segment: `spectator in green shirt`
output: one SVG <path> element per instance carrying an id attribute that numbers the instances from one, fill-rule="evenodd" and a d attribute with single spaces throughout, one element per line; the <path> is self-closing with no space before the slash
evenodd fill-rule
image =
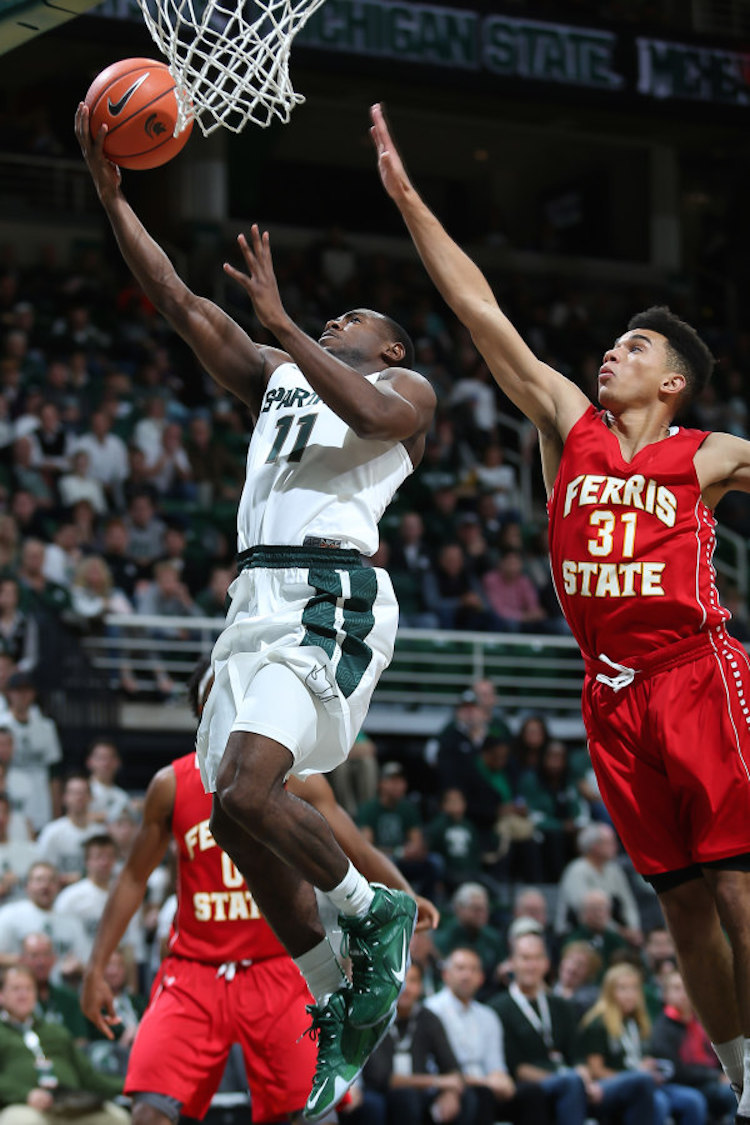
<path id="1" fill-rule="evenodd" d="M 22 941 L 19 963 L 29 969 L 34 977 L 37 989 L 37 1002 L 34 1014 L 38 1019 L 63 1026 L 71 1035 L 76 1042 L 83 1044 L 88 1038 L 86 1021 L 81 1010 L 78 994 L 74 989 L 51 983 L 50 976 L 54 968 L 57 958 L 52 940 L 47 934 L 37 932 L 28 934 Z"/>
<path id="2" fill-rule="evenodd" d="M 446 957 L 455 949 L 472 949 L 480 959 L 485 981 L 482 992 L 483 999 L 497 990 L 497 971 L 504 953 L 505 945 L 503 934 L 489 923 L 490 912 L 488 891 L 480 883 L 471 882 L 462 884 L 455 893 L 452 900 L 453 916 L 446 919 L 433 936 L 433 942 L 439 953 Z"/>
<path id="3" fill-rule="evenodd" d="M 421 817 L 417 806 L 407 798 L 407 780 L 401 763 L 392 761 L 384 764 L 379 779 L 377 796 L 361 805 L 356 820 L 366 839 L 394 860 L 396 864 L 418 893 L 433 899 L 441 870 L 439 862 L 429 854 L 422 827 Z"/>
<path id="4" fill-rule="evenodd" d="M 612 919 L 610 897 L 602 890 L 593 890 L 586 893 L 583 899 L 580 911 L 580 924 L 567 935 L 567 941 L 585 941 L 598 953 L 602 960 L 602 973 L 610 966 L 613 955 L 618 951 L 627 948 L 627 943 L 614 926 Z"/>
<path id="5" fill-rule="evenodd" d="M 35 977 L 27 967 L 20 965 L 6 969 L 0 995 L 0 1104 L 4 1107 L 0 1113 L 0 1125 L 51 1125 L 60 1119 L 52 1109 L 64 1097 L 69 1103 L 73 1094 L 83 1103 L 73 1119 L 80 1125 L 127 1125 L 130 1119 L 126 1111 L 106 1100 L 118 1095 L 122 1089 L 122 1080 L 99 1074 L 85 1056 L 75 1046 L 71 1035 L 60 1025 L 40 1020 L 34 1015 L 37 998 Z"/>
<path id="6" fill-rule="evenodd" d="M 477 877 L 482 867 L 482 856 L 477 828 L 466 816 L 467 805 L 465 796 L 459 789 L 451 788 L 442 793 L 440 814 L 429 823 L 426 830 L 427 843 L 431 851 L 441 856 L 444 864 L 443 877 L 447 889 L 452 892 L 460 883 Z"/>

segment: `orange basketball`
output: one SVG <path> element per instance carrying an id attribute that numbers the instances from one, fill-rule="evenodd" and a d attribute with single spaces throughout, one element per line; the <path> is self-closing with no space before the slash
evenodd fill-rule
<path id="1" fill-rule="evenodd" d="M 177 137 L 173 136 L 178 111 L 174 80 L 164 62 L 144 58 L 130 58 L 114 63 L 99 74 L 88 90 L 85 100 L 90 112 L 90 130 L 95 138 L 102 124 L 106 122 L 108 129 L 104 144 L 104 152 L 113 163 L 129 169 L 150 169 L 166 163 L 183 148 L 192 130 L 192 119 Z"/>

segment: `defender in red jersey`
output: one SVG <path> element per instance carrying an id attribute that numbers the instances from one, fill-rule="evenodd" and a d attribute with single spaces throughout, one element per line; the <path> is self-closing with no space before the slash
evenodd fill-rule
<path id="1" fill-rule="evenodd" d="M 209 830 L 212 802 L 202 785 L 195 754 L 188 754 L 158 772 L 147 789 L 143 821 L 125 866 L 108 898 L 84 980 L 81 1008 L 108 1038 L 116 1016 L 103 969 L 144 897 L 148 876 L 162 859 L 171 836 L 177 844 L 177 911 L 169 940 L 169 954 L 162 963 L 130 1056 L 125 1090 L 134 1097 L 133 1125 L 174 1125 L 181 1114 L 202 1119 L 219 1084 L 231 1045 L 238 1041 L 242 1047 L 251 1095 L 253 1122 L 283 1121 L 305 1104 L 316 1065 L 316 1046 L 304 1033 L 310 1023 L 305 1007 L 313 1001 L 301 974 L 257 908 L 239 871 L 227 854 L 217 846 Z M 327 780 L 318 775 L 303 783 L 293 778 L 290 786 L 324 813 L 342 847 L 370 877 L 408 891 L 408 884 L 385 856 L 370 846 L 336 801 Z M 431 903 L 418 897 L 420 928 L 436 927 L 439 917 Z"/>
<path id="2" fill-rule="evenodd" d="M 487 280 L 447 234 L 413 189 L 378 106 L 374 106 L 372 131 L 383 185 L 400 210 L 428 272 L 449 305 L 467 328 L 501 388 L 537 427 L 549 503 L 551 560 L 554 581 L 565 616 L 581 648 L 587 668 L 582 703 L 591 754 L 603 797 L 634 864 L 656 888 L 675 941 L 690 997 L 740 1098 L 738 1121 L 750 1122 L 750 669 L 744 648 L 729 637 L 715 587 L 712 563 L 715 506 L 730 488 L 750 491 L 750 442 L 725 434 L 689 431 L 672 424 L 676 412 L 709 379 L 714 359 L 693 329 L 662 307 L 636 315 L 604 356 L 597 391 L 602 410 L 597 412 L 577 386 L 535 357 L 498 306 Z"/>

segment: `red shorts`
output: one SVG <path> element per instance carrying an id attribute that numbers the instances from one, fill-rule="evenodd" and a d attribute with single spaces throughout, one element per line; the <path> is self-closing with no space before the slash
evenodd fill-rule
<path id="1" fill-rule="evenodd" d="M 598 669 L 612 676 L 612 668 L 588 664 L 582 702 L 590 754 L 602 797 L 626 850 L 640 874 L 653 875 L 750 852 L 750 662 L 744 648 L 720 627 L 689 645 L 679 641 L 645 662 L 631 684 L 616 692 L 592 676 Z"/>
<path id="2" fill-rule="evenodd" d="M 317 1050 L 309 1036 L 300 1039 L 311 1020 L 304 1009 L 312 1000 L 300 972 L 290 958 L 281 956 L 238 967 L 233 977 L 218 974 L 217 967 L 172 956 L 163 962 L 154 984 L 148 1009 L 142 1019 L 130 1056 L 125 1085 L 126 1093 L 147 1092 L 170 1096 L 181 1103 L 184 1115 L 202 1119 L 219 1085 L 231 1045 L 236 1042 L 242 1046 L 252 1103 L 252 1122 L 275 1121 L 304 1106 L 312 1086 Z"/>

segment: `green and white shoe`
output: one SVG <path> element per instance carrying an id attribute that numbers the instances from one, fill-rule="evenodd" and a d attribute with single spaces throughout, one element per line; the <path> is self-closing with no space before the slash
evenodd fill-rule
<path id="1" fill-rule="evenodd" d="M 355 1028 L 348 1019 L 348 1004 L 352 990 L 347 986 L 332 994 L 325 1006 L 309 1005 L 307 1009 L 312 1017 L 311 1035 L 318 1040 L 318 1057 L 312 1088 L 303 1112 L 307 1120 L 316 1121 L 328 1114 L 340 1101 L 359 1076 L 368 1058 L 386 1035 L 395 1018 L 395 1010 L 377 1025 L 365 1029 Z"/>
<path id="2" fill-rule="evenodd" d="M 394 1012 L 399 995 L 403 989 L 410 960 L 409 947 L 416 923 L 417 907 L 415 900 L 404 892 L 373 884 L 375 896 L 368 912 L 364 917 L 355 917 L 339 914 L 339 920 L 343 933 L 341 956 L 350 956 L 352 965 L 352 991 L 349 1003 L 349 1020 L 355 1027 L 368 1028 L 377 1025 L 390 1014 Z"/>

